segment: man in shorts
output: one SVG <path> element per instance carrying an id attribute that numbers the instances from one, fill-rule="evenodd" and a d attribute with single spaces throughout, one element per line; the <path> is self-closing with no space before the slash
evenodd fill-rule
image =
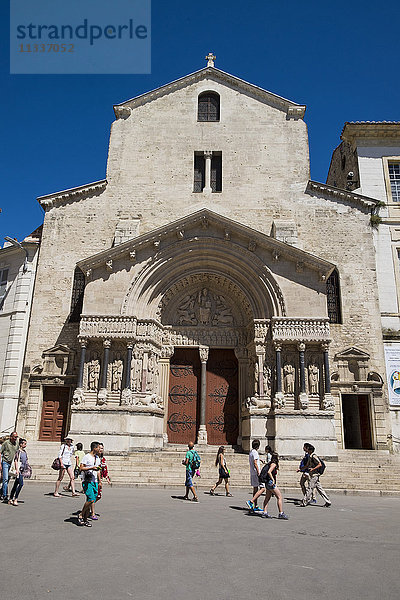
<path id="1" fill-rule="evenodd" d="M 82 483 L 82 487 L 86 497 L 86 501 L 78 518 L 79 524 L 90 527 L 93 525 L 89 520 L 89 516 L 92 512 L 92 507 L 97 499 L 98 491 L 98 472 L 100 468 L 100 462 L 99 455 L 101 447 L 100 443 L 95 441 L 91 443 L 91 451 L 84 456 L 80 465 L 80 469 L 83 478 Z"/>
<path id="2" fill-rule="evenodd" d="M 257 501 L 259 496 L 258 491 L 261 490 L 261 494 L 265 488 L 265 484 L 259 482 L 259 476 L 261 471 L 260 464 L 260 459 L 259 455 L 258 450 L 260 446 L 260 440 L 256 439 L 252 443 L 252 449 L 249 455 L 250 477 L 250 481 L 253 488 L 253 499 L 246 502 L 247 505 L 251 511 L 259 512 L 263 512 L 262 509 L 257 506 Z M 254 497 L 257 495 L 257 498 Z"/>
<path id="3" fill-rule="evenodd" d="M 190 490 L 193 495 L 193 501 L 198 503 L 198 498 L 193 482 L 193 477 L 195 473 L 195 470 L 193 466 L 194 450 L 194 442 L 189 442 L 188 446 L 188 450 L 186 454 L 185 458 L 181 463 L 186 466 L 186 478 L 185 483 L 186 489 L 186 493 L 184 497 L 185 500 L 190 500 L 188 496 Z"/>

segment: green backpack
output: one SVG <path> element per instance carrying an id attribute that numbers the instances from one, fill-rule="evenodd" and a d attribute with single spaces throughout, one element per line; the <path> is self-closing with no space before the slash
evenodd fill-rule
<path id="1" fill-rule="evenodd" d="M 200 468 L 201 459 L 197 451 L 193 450 L 192 449 L 191 467 L 193 471 L 194 471 Z"/>

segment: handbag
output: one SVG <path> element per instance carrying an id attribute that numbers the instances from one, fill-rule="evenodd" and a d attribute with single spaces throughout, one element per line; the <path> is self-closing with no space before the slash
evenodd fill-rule
<path id="1" fill-rule="evenodd" d="M 25 466 L 21 472 L 22 475 L 24 479 L 30 479 L 32 475 L 32 469 L 28 462 L 25 465 Z"/>
<path id="2" fill-rule="evenodd" d="M 55 458 L 51 466 L 51 468 L 57 471 L 61 470 L 62 466 L 61 460 L 58 456 L 57 458 Z M 63 455 L 65 448 L 65 443 L 64 445 L 61 456 Z"/>

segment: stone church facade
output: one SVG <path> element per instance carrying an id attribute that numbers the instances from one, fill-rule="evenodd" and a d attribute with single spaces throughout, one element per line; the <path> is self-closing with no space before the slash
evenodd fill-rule
<path id="1" fill-rule="evenodd" d="M 384 383 L 384 361 L 370 216 L 375 200 L 310 180 L 307 128 L 304 119 L 305 108 L 217 69 L 210 54 L 206 68 L 114 107 L 116 117 L 111 130 L 106 180 L 39 198 L 45 215 L 17 426 L 29 439 L 50 440 L 60 438 L 67 431 L 86 444 L 99 437 L 112 452 L 162 448 L 167 444 L 183 444 L 192 439 L 205 445 L 227 444 L 248 450 L 254 437 L 265 439 L 287 458 L 300 455 L 304 439 L 313 440 L 323 456 L 335 458 L 339 448 L 390 449 L 390 423 Z"/>

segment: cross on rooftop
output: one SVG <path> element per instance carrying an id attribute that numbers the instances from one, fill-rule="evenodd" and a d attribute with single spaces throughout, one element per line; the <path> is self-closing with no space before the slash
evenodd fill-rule
<path id="1" fill-rule="evenodd" d="M 208 61 L 207 63 L 207 67 L 214 67 L 214 61 L 216 58 L 216 56 L 211 52 L 204 58 Z"/>

